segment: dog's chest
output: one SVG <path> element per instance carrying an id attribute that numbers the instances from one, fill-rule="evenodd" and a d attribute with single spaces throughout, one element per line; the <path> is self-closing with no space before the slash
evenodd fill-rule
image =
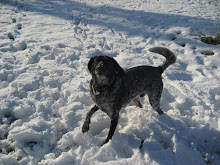
<path id="1" fill-rule="evenodd" d="M 112 88 L 107 89 L 102 91 L 97 91 L 93 88 L 93 84 L 90 84 L 90 93 L 91 97 L 96 104 L 101 110 L 105 112 L 109 115 L 111 115 L 112 111 L 117 110 L 115 109 L 120 109 L 121 101 L 119 94 L 120 93 L 120 89 L 117 85 L 112 87 Z"/>
<path id="2" fill-rule="evenodd" d="M 96 101 L 96 104 L 100 105 L 105 104 L 109 102 L 115 102 L 116 98 L 116 92 L 107 90 L 102 91 L 98 92 L 99 91 L 94 91 L 93 87 L 92 89 L 91 87 L 90 92 L 91 96 L 94 101 L 95 103 Z"/>

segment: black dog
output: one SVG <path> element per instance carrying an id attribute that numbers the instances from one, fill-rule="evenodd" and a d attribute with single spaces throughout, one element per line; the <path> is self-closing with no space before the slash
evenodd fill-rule
<path id="1" fill-rule="evenodd" d="M 111 119 L 111 124 L 109 132 L 107 138 L 105 142 L 106 143 L 111 139 L 115 131 L 118 122 L 119 116 L 119 111 L 131 101 L 133 100 L 136 106 L 141 108 L 142 106 L 139 100 L 139 97 L 143 97 L 146 93 L 148 95 L 150 104 L 154 110 L 158 112 L 160 116 L 163 112 L 160 107 L 160 102 L 161 94 L 163 89 L 163 85 L 161 75 L 167 67 L 175 62 L 176 58 L 174 54 L 168 49 L 160 47 L 153 47 L 149 51 L 161 54 L 166 58 L 166 61 L 161 65 L 157 67 L 147 66 L 139 66 L 124 70 L 120 67 L 118 63 L 112 58 L 107 56 L 102 55 L 91 58 L 88 64 L 88 68 L 92 76 L 90 83 L 90 93 L 92 98 L 96 104 L 92 109 L 88 112 L 82 128 L 82 132 L 88 132 L 89 128 L 91 117 L 99 108 L 108 115 Z"/>

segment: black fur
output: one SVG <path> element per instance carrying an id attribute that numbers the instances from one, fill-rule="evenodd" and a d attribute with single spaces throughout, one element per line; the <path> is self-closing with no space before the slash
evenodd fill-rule
<path id="1" fill-rule="evenodd" d="M 160 116 L 163 112 L 160 107 L 160 100 L 163 88 L 163 85 L 161 75 L 165 69 L 176 61 L 175 55 L 168 49 L 160 47 L 155 47 L 150 49 L 151 53 L 152 52 L 158 53 L 166 57 L 166 61 L 161 65 L 157 67 L 147 66 L 139 66 L 128 69 L 124 71 L 114 59 L 110 57 L 102 55 L 91 58 L 88 64 L 88 68 L 92 76 L 90 83 L 90 93 L 92 98 L 96 104 L 92 109 L 88 112 L 82 128 L 82 132 L 87 132 L 89 129 L 90 120 L 92 115 L 99 109 L 106 113 L 111 119 L 111 124 L 109 132 L 107 138 L 105 142 L 106 143 L 111 139 L 115 131 L 118 122 L 119 116 L 119 110 L 133 100 L 136 106 L 141 108 L 142 106 L 139 100 L 139 97 L 143 97 L 146 93 L 148 95 L 150 104 L 154 110 L 158 112 Z"/>

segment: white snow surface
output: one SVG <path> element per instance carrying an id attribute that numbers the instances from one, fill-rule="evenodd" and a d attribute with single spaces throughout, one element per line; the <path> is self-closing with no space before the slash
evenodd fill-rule
<path id="1" fill-rule="evenodd" d="M 199 40 L 203 36 L 216 36 L 220 27 L 220 0 L 107 0 L 0 0 L 0 165 L 98 165 L 102 164 L 109 165 L 201 165 L 207 164 L 216 165 L 220 163 L 220 46 L 204 44 Z M 110 142 L 102 146 L 107 136 L 110 124 L 109 116 L 100 111 L 96 112 L 92 118 L 89 132 L 84 134 L 80 131 L 87 112 L 88 112 L 94 104 L 89 95 L 89 83 L 91 76 L 87 69 L 87 64 L 90 58 L 96 55 L 105 54 L 116 59 L 124 69 L 140 65 L 158 66 L 165 60 L 162 56 L 148 51 L 148 49 L 157 46 L 166 47 L 173 51 L 177 57 L 177 61 L 163 73 L 164 88 L 161 101 L 161 107 L 165 113 L 159 117 L 149 104 L 147 96 L 142 99 L 143 108 L 136 108 L 132 102 L 120 112 L 120 119 L 115 134 Z M 214 55 L 206 56 L 201 53 L 211 51 Z"/>

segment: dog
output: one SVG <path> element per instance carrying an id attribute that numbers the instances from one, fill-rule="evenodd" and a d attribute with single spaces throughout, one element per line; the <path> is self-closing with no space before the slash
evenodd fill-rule
<path id="1" fill-rule="evenodd" d="M 149 49 L 149 51 L 163 55 L 166 59 L 164 63 L 157 67 L 150 66 L 144 65 L 135 67 L 125 70 L 122 69 L 116 61 L 112 58 L 108 56 L 102 55 L 91 58 L 88 64 L 88 69 L 92 76 L 90 83 L 90 93 L 91 97 L 96 104 L 91 109 L 87 114 L 84 123 L 82 127 L 82 132 L 84 133 L 88 131 L 92 115 L 99 109 L 106 113 L 110 117 L 111 121 L 109 132 L 104 144 L 108 142 L 112 137 L 115 131 L 119 118 L 119 113 L 122 108 L 132 101 L 136 104 L 135 105 L 141 108 L 142 106 L 139 99 L 147 94 L 149 99 L 149 102 L 152 107 L 159 115 L 164 114 L 160 107 L 160 101 L 163 88 L 163 84 L 161 76 L 165 69 L 176 61 L 176 57 L 173 52 L 166 48 L 160 47 L 156 47 Z"/>

